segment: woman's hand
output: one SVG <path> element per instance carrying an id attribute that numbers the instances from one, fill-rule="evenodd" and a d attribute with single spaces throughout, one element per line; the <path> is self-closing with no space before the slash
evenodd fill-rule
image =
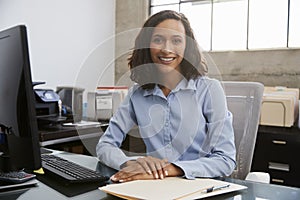
<path id="1" fill-rule="evenodd" d="M 147 157 L 143 157 L 133 161 L 133 160 L 128 161 L 124 163 L 121 170 L 111 177 L 111 181 L 124 182 L 133 180 L 144 179 L 156 179 L 160 178 L 163 179 L 166 175 L 167 177 L 168 173 L 164 168 L 169 164 L 167 160 L 163 159 L 154 158 L 154 157 L 149 156 Z"/>
<path id="2" fill-rule="evenodd" d="M 149 156 L 149 157 L 138 158 L 137 160 L 133 161 L 127 161 L 127 162 L 123 164 L 122 169 L 111 177 L 111 180 L 115 182 L 125 182 L 134 180 L 149 179 L 162 179 L 168 176 L 178 176 L 183 175 L 183 171 L 178 167 L 170 163 L 165 159 L 160 159 Z"/>

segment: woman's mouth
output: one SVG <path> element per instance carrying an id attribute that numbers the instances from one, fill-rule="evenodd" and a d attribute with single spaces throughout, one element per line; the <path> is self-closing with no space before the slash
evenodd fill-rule
<path id="1" fill-rule="evenodd" d="M 159 57 L 160 60 L 164 62 L 170 62 L 176 59 L 174 58 L 176 57 Z"/>

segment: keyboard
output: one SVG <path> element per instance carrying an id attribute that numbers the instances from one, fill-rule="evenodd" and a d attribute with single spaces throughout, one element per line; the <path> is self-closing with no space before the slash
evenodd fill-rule
<path id="1" fill-rule="evenodd" d="M 105 176 L 98 172 L 87 168 L 77 164 L 71 161 L 61 158 L 58 156 L 51 154 L 42 154 L 41 156 L 42 162 L 42 166 L 45 172 L 45 174 L 49 174 L 58 178 L 59 178 L 67 183 L 86 183 L 99 182 L 103 182 L 107 181 L 110 177 Z"/>
<path id="2" fill-rule="evenodd" d="M 4 173 L 5 172 L 0 172 L 0 181 L 12 183 L 22 183 L 32 179 L 35 178 L 36 175 L 24 172 L 23 170 L 19 171 L 15 171 Z"/>

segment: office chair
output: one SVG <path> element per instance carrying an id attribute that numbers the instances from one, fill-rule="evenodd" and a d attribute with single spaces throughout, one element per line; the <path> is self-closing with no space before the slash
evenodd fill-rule
<path id="1" fill-rule="evenodd" d="M 261 105 L 264 87 L 264 85 L 260 83 L 256 82 L 223 81 L 222 82 L 226 96 L 228 108 L 233 115 L 233 125 L 235 137 L 235 142 L 237 154 L 236 155 L 236 161 L 237 165 L 236 168 L 230 177 L 244 180 L 245 179 L 251 180 L 259 182 L 268 182 L 268 173 L 253 173 L 250 175 L 248 175 L 251 169 L 252 160 L 255 146 L 257 133 L 259 122 Z"/>

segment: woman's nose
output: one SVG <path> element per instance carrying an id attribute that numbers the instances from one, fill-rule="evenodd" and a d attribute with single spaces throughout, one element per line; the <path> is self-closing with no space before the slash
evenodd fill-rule
<path id="1" fill-rule="evenodd" d="M 173 47 L 170 41 L 166 41 L 163 46 L 161 50 L 163 53 L 172 53 L 173 51 Z"/>

